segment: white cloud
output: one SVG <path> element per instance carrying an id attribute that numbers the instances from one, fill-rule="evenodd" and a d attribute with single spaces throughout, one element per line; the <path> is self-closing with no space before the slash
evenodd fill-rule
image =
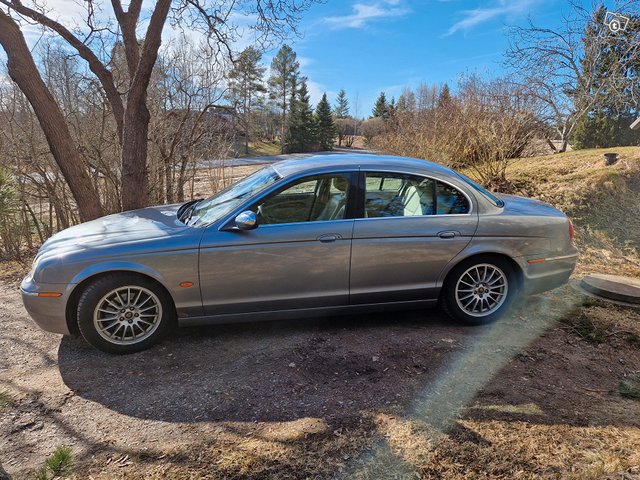
<path id="1" fill-rule="evenodd" d="M 517 15 L 528 13 L 530 9 L 538 0 L 499 0 L 498 3 L 491 7 L 460 11 L 463 18 L 452 25 L 449 29 L 446 35 L 451 35 L 462 30 L 467 30 L 485 22 L 504 16 Z"/>
<path id="2" fill-rule="evenodd" d="M 323 94 L 326 93 L 329 101 L 337 95 L 337 93 L 332 91 L 328 91 L 325 86 L 316 82 L 307 79 L 307 85 L 310 99 L 310 103 L 313 108 L 319 103 L 321 99 Z"/>
<path id="3" fill-rule="evenodd" d="M 305 68 L 305 67 L 310 65 L 313 63 L 313 59 L 309 58 L 310 57 L 297 56 L 297 60 L 299 63 L 300 68 Z"/>
<path id="4" fill-rule="evenodd" d="M 403 16 L 408 13 L 408 9 L 400 6 L 402 0 L 384 0 L 371 3 L 356 3 L 352 5 L 352 14 L 341 16 L 324 17 L 324 22 L 337 29 L 346 28 L 361 28 L 366 26 L 369 22 L 386 18 Z"/>

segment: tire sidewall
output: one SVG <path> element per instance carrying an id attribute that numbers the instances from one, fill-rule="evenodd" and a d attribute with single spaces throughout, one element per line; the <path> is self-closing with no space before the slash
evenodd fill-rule
<path id="1" fill-rule="evenodd" d="M 85 340 L 93 346 L 105 352 L 119 354 L 134 353 L 148 348 L 162 339 L 171 329 L 175 323 L 175 308 L 165 291 L 154 282 L 141 276 L 130 274 L 111 274 L 100 278 L 89 285 L 82 293 L 78 302 L 77 319 L 80 332 Z M 146 288 L 154 293 L 158 298 L 162 307 L 162 315 L 159 325 L 151 335 L 138 343 L 127 345 L 123 345 L 111 343 L 99 334 L 95 327 L 92 316 L 99 301 L 112 290 L 126 285 L 134 285 Z"/>
<path id="2" fill-rule="evenodd" d="M 443 289 L 443 305 L 447 313 L 455 319 L 469 325 L 481 325 L 491 323 L 499 319 L 510 309 L 520 289 L 518 284 L 516 271 L 508 260 L 494 256 L 479 256 L 464 261 L 454 267 L 447 276 Z M 479 264 L 490 264 L 500 269 L 506 277 L 508 290 L 506 299 L 497 310 L 490 314 L 482 317 L 478 317 L 470 315 L 460 308 L 456 300 L 455 291 L 458 282 L 462 275 L 470 268 Z"/>

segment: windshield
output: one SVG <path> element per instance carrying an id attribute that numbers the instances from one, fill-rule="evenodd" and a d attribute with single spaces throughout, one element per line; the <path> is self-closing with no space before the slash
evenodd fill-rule
<path id="1" fill-rule="evenodd" d="M 274 168 L 269 166 L 254 173 L 216 194 L 194 205 L 192 214 L 187 222 L 190 225 L 201 225 L 211 223 L 226 215 L 239 206 L 242 202 L 258 193 L 281 178 Z"/>
<path id="2" fill-rule="evenodd" d="M 455 172 L 459 177 L 476 190 L 495 205 L 495 206 L 502 207 L 504 206 L 504 202 L 495 195 L 483 187 L 464 175 L 458 172 Z"/>

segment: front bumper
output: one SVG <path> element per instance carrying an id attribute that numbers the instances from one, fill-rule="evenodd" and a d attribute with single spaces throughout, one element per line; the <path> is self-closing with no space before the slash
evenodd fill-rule
<path id="1" fill-rule="evenodd" d="M 72 285 L 60 284 L 40 284 L 35 282 L 30 274 L 23 281 L 20 287 L 23 303 L 29 315 L 36 324 L 42 329 L 49 332 L 67 335 L 70 334 L 66 319 L 66 305 L 72 289 Z M 45 292 L 49 293 L 54 292 L 63 294 L 57 297 L 45 297 L 37 295 Z"/>

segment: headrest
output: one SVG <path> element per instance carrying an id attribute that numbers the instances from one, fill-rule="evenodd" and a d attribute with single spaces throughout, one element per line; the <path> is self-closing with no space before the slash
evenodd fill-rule
<path id="1" fill-rule="evenodd" d="M 349 181 L 347 178 L 343 177 L 335 177 L 333 180 L 333 186 L 337 189 L 343 192 L 346 192 L 349 186 Z"/>

